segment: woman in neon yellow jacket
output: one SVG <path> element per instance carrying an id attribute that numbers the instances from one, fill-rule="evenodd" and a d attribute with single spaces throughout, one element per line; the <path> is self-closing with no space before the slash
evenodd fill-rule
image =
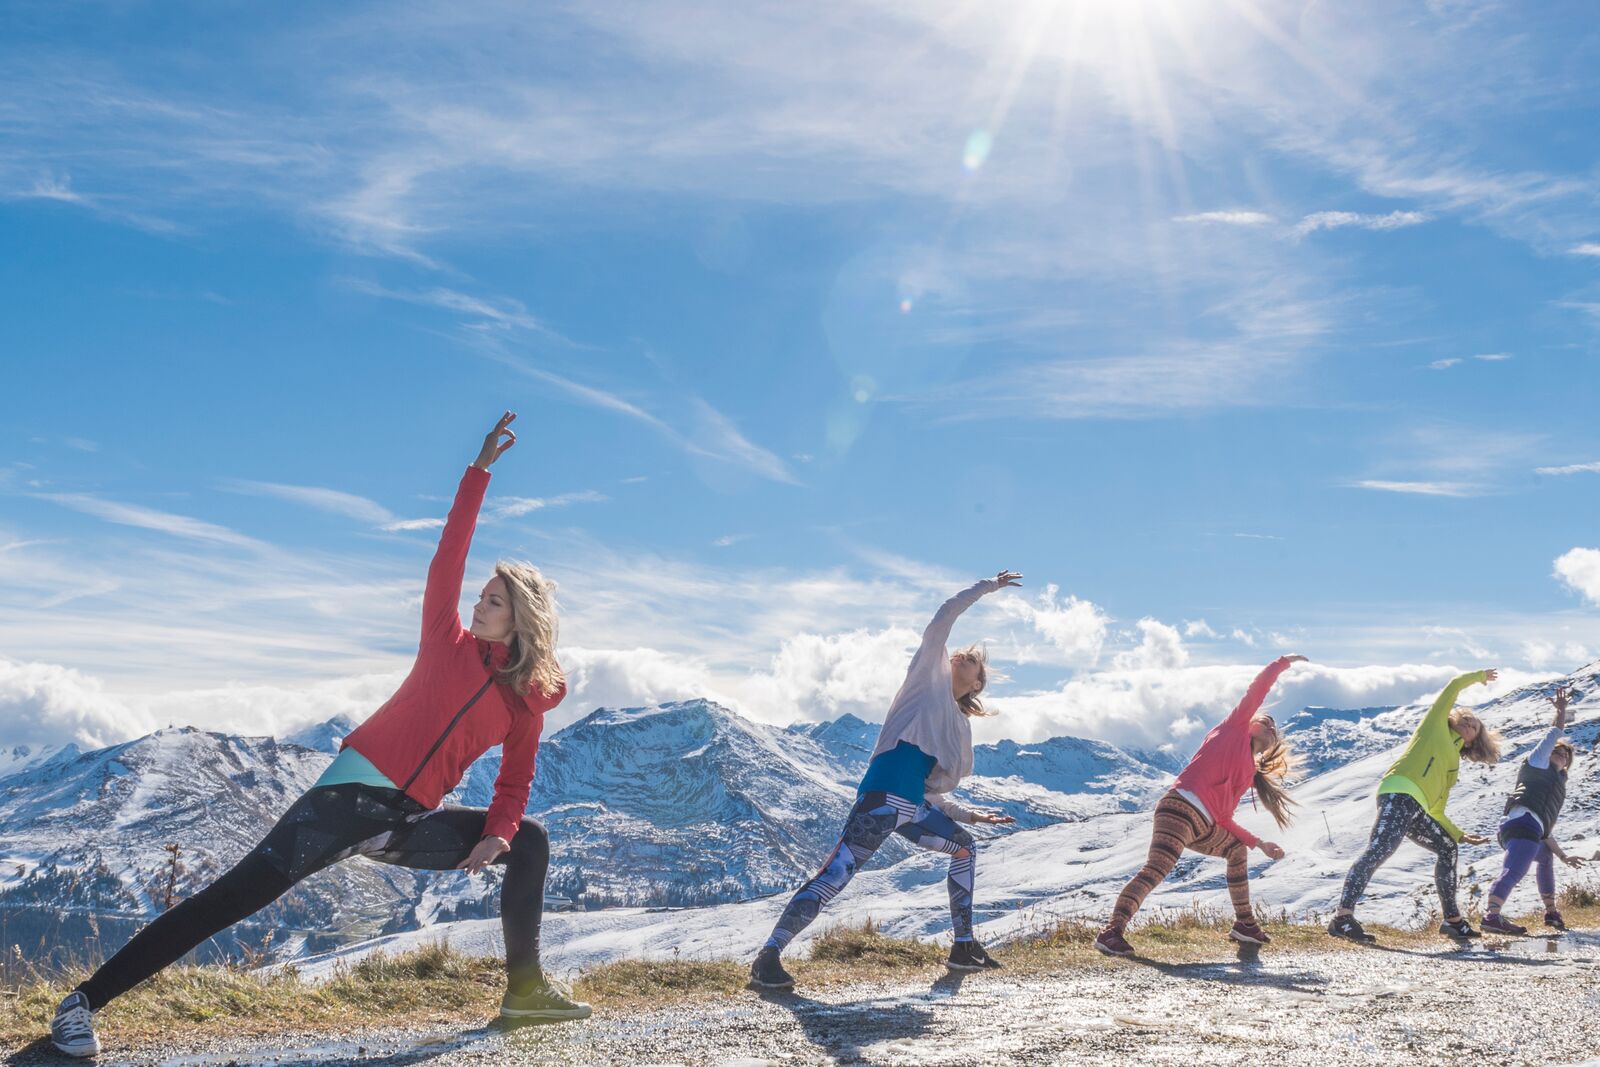
<path id="1" fill-rule="evenodd" d="M 1339 907 L 1328 930 L 1332 935 L 1370 942 L 1372 938 L 1355 919 L 1353 912 L 1376 869 L 1393 855 L 1404 837 L 1435 853 L 1435 882 L 1443 910 L 1442 934 L 1457 938 L 1479 937 L 1462 916 L 1456 902 L 1457 843 L 1484 844 L 1488 838 L 1465 833 L 1446 816 L 1445 807 L 1457 778 L 1461 758 L 1490 765 L 1498 760 L 1501 739 L 1470 710 L 1454 706 L 1459 695 L 1468 685 L 1494 682 L 1498 671 L 1491 669 L 1467 673 L 1449 682 L 1425 715 L 1404 752 L 1378 786 L 1378 813 L 1366 851 L 1356 862 L 1345 881 Z"/>

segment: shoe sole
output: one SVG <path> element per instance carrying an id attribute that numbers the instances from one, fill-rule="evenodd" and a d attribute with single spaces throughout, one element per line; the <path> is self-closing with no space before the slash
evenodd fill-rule
<path id="1" fill-rule="evenodd" d="M 1329 936 L 1358 944 L 1374 944 L 1377 940 L 1376 936 L 1369 933 L 1360 934 L 1350 933 L 1337 933 L 1332 931 L 1328 931 Z"/>
<path id="2" fill-rule="evenodd" d="M 1245 935 L 1230 931 L 1228 935 L 1229 939 L 1235 942 L 1243 944 L 1261 945 L 1265 945 L 1269 943 L 1270 939 L 1264 938 L 1259 940 Z"/>
<path id="3" fill-rule="evenodd" d="M 502 1008 L 500 1018 L 519 1022 L 538 1021 L 575 1021 L 589 1018 L 593 1011 L 586 1006 L 580 1009 L 564 1010 L 539 1009 L 535 1010 L 510 1010 Z"/>
<path id="4" fill-rule="evenodd" d="M 78 1058 L 91 1058 L 99 1055 L 101 1050 L 98 1043 L 89 1048 L 72 1048 L 52 1040 L 51 1045 L 57 1051 L 67 1056 Z"/>
<path id="5" fill-rule="evenodd" d="M 1097 941 L 1094 947 L 1103 954 L 1117 958 L 1130 958 L 1137 954 L 1131 949 L 1125 952 L 1116 950 L 1103 945 Z"/>
<path id="6" fill-rule="evenodd" d="M 794 987 L 794 981 L 773 983 L 763 981 L 752 977 L 748 982 L 748 986 L 757 989 L 777 991 L 791 991 Z"/>
<path id="7" fill-rule="evenodd" d="M 998 970 L 1003 968 L 1000 964 L 959 964 L 948 962 L 945 964 L 948 970 L 959 972 L 973 972 L 989 970 Z"/>

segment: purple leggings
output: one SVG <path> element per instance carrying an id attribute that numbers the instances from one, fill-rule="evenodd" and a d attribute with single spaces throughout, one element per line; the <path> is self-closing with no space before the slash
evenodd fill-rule
<path id="1" fill-rule="evenodd" d="M 1491 889 L 1491 896 L 1502 901 L 1508 898 L 1511 892 L 1526 874 L 1530 865 L 1537 863 L 1536 880 L 1540 895 L 1547 899 L 1553 896 L 1555 891 L 1554 856 L 1542 840 L 1506 834 L 1507 829 L 1518 830 L 1537 835 L 1540 829 L 1532 817 L 1525 814 L 1502 824 L 1500 837 L 1505 849 L 1505 855 L 1502 873 Z"/>

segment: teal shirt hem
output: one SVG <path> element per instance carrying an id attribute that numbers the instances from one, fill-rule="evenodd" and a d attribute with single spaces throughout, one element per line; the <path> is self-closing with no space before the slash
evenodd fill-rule
<path id="1" fill-rule="evenodd" d="M 858 788 L 858 795 L 873 792 L 885 792 L 919 804 L 924 801 L 926 778 L 936 764 L 936 759 L 908 741 L 900 741 L 895 748 L 873 757 Z"/>
<path id="2" fill-rule="evenodd" d="M 391 789 L 399 788 L 372 764 L 368 759 L 352 748 L 343 749 L 311 788 L 348 784 L 358 784 Z"/>

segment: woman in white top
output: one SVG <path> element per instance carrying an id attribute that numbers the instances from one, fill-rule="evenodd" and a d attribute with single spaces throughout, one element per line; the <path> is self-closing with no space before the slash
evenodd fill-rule
<path id="1" fill-rule="evenodd" d="M 955 938 L 947 966 L 957 971 L 1000 967 L 973 938 L 971 917 L 975 840 L 956 823 L 1011 823 L 1011 817 L 967 808 L 947 795 L 973 768 L 970 717 L 985 714 L 979 696 L 987 682 L 983 650 L 973 647 L 950 654 L 946 646 L 956 619 L 983 595 L 1018 584 L 1022 575 L 1004 570 L 994 579 L 981 580 L 944 603 L 929 624 L 888 713 L 842 837 L 820 871 L 795 895 L 752 965 L 751 983 L 764 988 L 793 988 L 793 978 L 782 967 L 780 954 L 797 933 L 806 928 L 893 832 L 922 847 L 952 856 L 947 882 Z"/>

